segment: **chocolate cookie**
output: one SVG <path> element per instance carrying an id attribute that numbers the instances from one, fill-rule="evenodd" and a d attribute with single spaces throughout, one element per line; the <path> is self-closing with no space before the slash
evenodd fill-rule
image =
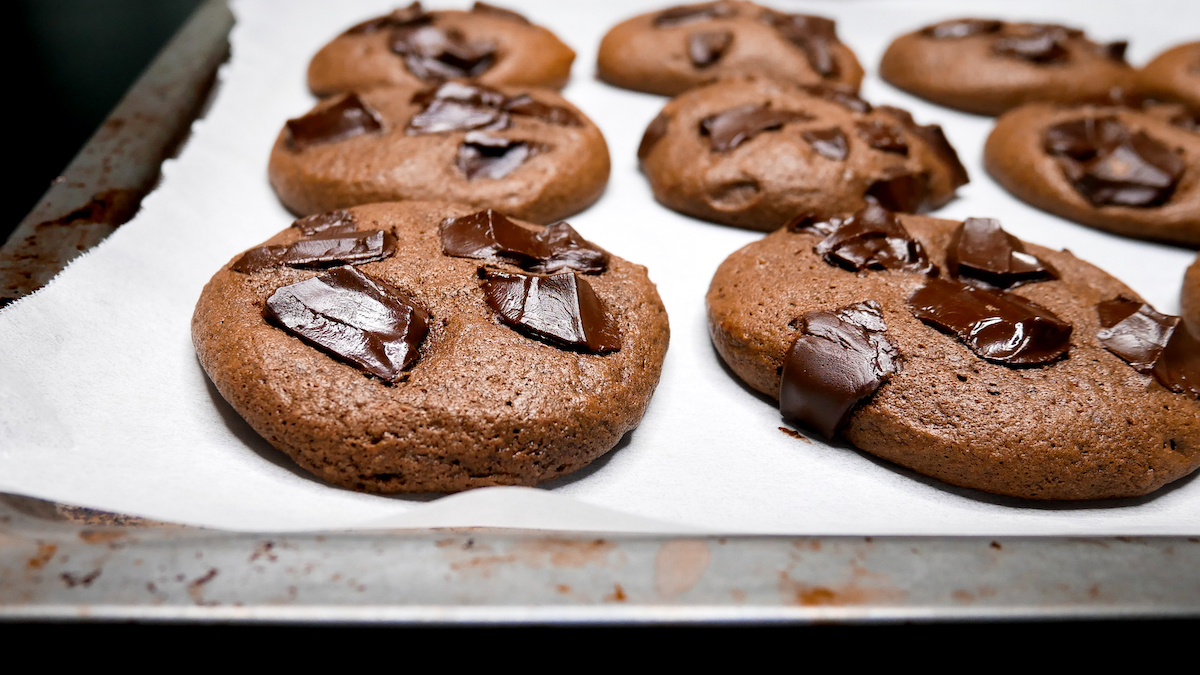
<path id="1" fill-rule="evenodd" d="M 798 213 L 819 217 L 857 209 L 869 198 L 897 211 L 922 212 L 941 206 L 954 197 L 956 188 L 968 182 L 967 173 L 938 125 L 919 126 L 906 111 L 887 106 L 873 107 L 854 96 L 830 89 L 795 85 L 763 79 L 726 80 L 682 94 L 669 102 L 646 131 L 637 154 L 657 200 L 671 209 L 706 220 L 762 231 L 775 230 Z"/>
<path id="2" fill-rule="evenodd" d="M 513 222 L 498 213 L 443 203 L 380 203 L 307 218 L 228 263 L 205 287 L 193 316 L 192 337 L 199 360 L 220 393 L 257 432 L 307 470 L 339 486 L 373 492 L 447 492 L 492 485 L 531 485 L 575 471 L 611 449 L 641 418 L 658 381 L 669 337 L 666 312 L 644 268 L 610 255 L 586 241 L 565 223 L 545 228 Z"/>
<path id="3" fill-rule="evenodd" d="M 1162 100 L 1181 102 L 1196 110 L 1200 110 L 1200 41 L 1175 46 L 1160 54 L 1137 73 L 1137 89 L 1140 94 Z"/>
<path id="4" fill-rule="evenodd" d="M 403 200 L 445 200 L 500 210 L 526 220 L 544 224 L 573 214 L 593 203 L 604 191 L 610 168 L 608 150 L 601 132 L 585 115 L 554 92 L 542 89 L 496 88 L 449 81 L 429 88 L 389 87 L 332 97 L 319 103 L 309 114 L 287 122 L 277 139 L 269 161 L 269 181 L 285 205 L 300 216 L 371 202 Z"/>
<path id="5" fill-rule="evenodd" d="M 1030 101 L 1067 102 L 1103 100 L 1116 88 L 1127 90 L 1132 87 L 1135 70 L 1124 61 L 1126 42 L 1099 44 L 1087 39 L 1081 30 L 1053 24 L 1015 23 L 984 19 L 958 19 L 932 25 L 899 37 L 887 48 L 880 65 L 880 76 L 889 83 L 922 98 L 948 107 L 984 115 L 997 115 Z"/>
<path id="6" fill-rule="evenodd" d="M 613 27 L 602 39 L 598 56 L 597 77 L 618 87 L 672 96 L 721 78 L 757 75 L 794 83 L 835 85 L 856 93 L 864 72 L 853 52 L 837 39 L 835 21 L 817 16 L 783 13 L 748 2 L 724 0 L 716 2 L 676 7 L 635 17 Z"/>
<path id="7" fill-rule="evenodd" d="M 481 2 L 475 2 L 471 11 L 424 11 L 419 1 L 408 6 L 353 26 L 318 51 L 308 67 L 308 86 L 313 93 L 320 97 L 382 85 L 419 86 L 451 79 L 468 79 L 490 86 L 528 86 L 561 89 L 567 83 L 575 53 L 552 33 L 515 12 Z"/>
<path id="8" fill-rule="evenodd" d="M 1200 467 L 1200 343 L 1180 326 L 1178 318 L 1158 315 L 1121 282 L 1073 255 L 1022 242 L 1004 232 L 994 219 L 970 219 L 965 224 L 868 208 L 849 216 L 776 232 L 732 254 L 717 270 L 707 295 L 710 332 L 716 349 L 735 374 L 756 390 L 779 399 L 783 416 L 826 435 L 836 434 L 868 452 L 955 485 L 1033 499 L 1095 499 L 1146 494 Z"/>
<path id="9" fill-rule="evenodd" d="M 1064 108 L 1047 104 L 1030 104 L 1000 116 L 985 145 L 984 167 L 1007 191 L 1036 207 L 1074 221 L 1122 235 L 1198 247 L 1200 241 L 1200 134 L 1158 116 L 1125 108 L 1084 105 Z"/>
<path id="10" fill-rule="evenodd" d="M 1181 294 L 1182 315 L 1194 333 L 1200 334 L 1200 257 L 1195 261 L 1186 272 Z"/>

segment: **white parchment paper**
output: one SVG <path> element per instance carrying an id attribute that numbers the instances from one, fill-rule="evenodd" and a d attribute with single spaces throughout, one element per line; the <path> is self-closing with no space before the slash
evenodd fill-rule
<path id="1" fill-rule="evenodd" d="M 236 0 L 231 61 L 223 68 L 218 99 L 178 159 L 165 163 L 162 185 L 146 199 L 140 214 L 39 292 L 0 311 L 0 490 L 169 521 L 236 530 L 306 530 L 376 527 L 482 526 L 621 531 L 816 534 L 1086 534 L 1099 535 L 1200 534 L 1200 483 L 1186 478 L 1148 498 L 1076 505 L 1029 503 L 950 487 L 846 447 L 798 441 L 783 434 L 774 404 L 739 384 L 722 366 L 707 337 L 703 299 L 712 273 L 725 256 L 762 235 L 688 219 L 656 204 L 635 163 L 639 137 L 666 99 L 613 88 L 594 80 L 595 55 L 602 34 L 621 19 L 665 5 L 632 0 L 504 1 L 558 34 L 579 53 L 566 95 L 601 126 L 613 157 L 613 175 L 602 200 L 570 221 L 587 237 L 623 257 L 647 265 L 671 316 L 672 339 L 661 384 L 641 426 L 590 468 L 536 489 L 496 488 L 452 496 L 380 497 L 335 488 L 310 477 L 256 435 L 218 395 L 195 360 L 188 331 L 192 310 L 203 284 L 228 259 L 285 227 L 293 219 L 277 202 L 265 179 L 269 148 L 285 119 L 303 114 L 314 102 L 303 84 L 307 61 L 320 46 L 347 26 L 390 9 L 388 0 Z M 896 90 L 877 78 L 877 62 L 892 37 L 934 21 L 967 14 L 1062 22 L 1083 27 L 1097 40 L 1130 39 L 1130 60 L 1139 65 L 1169 45 L 1198 38 L 1200 2 L 917 1 L 777 2 L 780 9 L 830 15 L 867 69 L 864 98 L 910 109 L 920 123 L 940 122 L 971 172 L 972 182 L 938 216 L 998 216 L 1008 230 L 1030 241 L 1071 250 L 1124 280 L 1162 311 L 1177 313 L 1180 283 L 1194 252 L 1110 236 L 1042 213 L 1010 197 L 983 172 L 979 157 L 992 120 L 939 108 Z M 429 8 L 465 7 L 467 3 L 429 1 Z"/>

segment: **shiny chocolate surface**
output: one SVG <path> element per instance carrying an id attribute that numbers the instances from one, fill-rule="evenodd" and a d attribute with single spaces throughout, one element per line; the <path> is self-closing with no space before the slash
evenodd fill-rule
<path id="1" fill-rule="evenodd" d="M 1104 347 L 1127 362 L 1138 372 L 1152 374 L 1159 383 L 1174 392 L 1200 396 L 1200 342 L 1179 317 L 1161 314 L 1147 304 L 1124 296 L 1097 304 L 1097 310 L 1102 328 L 1097 334 L 1097 338 Z"/>
<path id="2" fill-rule="evenodd" d="M 465 136 L 464 141 L 459 147 L 456 159 L 456 165 L 466 176 L 468 180 L 487 179 L 499 179 L 505 177 L 538 152 L 541 147 L 525 142 L 490 136 L 480 131 L 471 131 Z"/>
<path id="3" fill-rule="evenodd" d="M 689 57 L 694 66 L 698 68 L 705 68 L 717 63 L 732 43 L 734 36 L 732 31 L 726 30 L 718 31 L 700 31 L 689 34 L 687 43 Z"/>
<path id="4" fill-rule="evenodd" d="M 525 94 L 508 98 L 500 91 L 482 85 L 451 81 L 415 94 L 412 101 L 424 107 L 409 122 L 406 133 L 414 135 L 464 130 L 501 130 L 510 127 L 510 115 L 520 115 L 537 118 L 552 124 L 563 126 L 581 126 L 582 122 L 575 113 L 566 108 L 542 103 Z"/>
<path id="5" fill-rule="evenodd" d="M 1064 45 L 1065 39 L 1083 36 L 1082 31 L 1055 24 L 1016 24 L 1010 29 L 1009 34 L 996 40 L 993 44 L 993 50 L 996 54 L 1023 59 L 1034 63 L 1041 64 L 1065 61 L 1069 58 L 1069 53 Z"/>
<path id="6" fill-rule="evenodd" d="M 376 230 L 346 232 L 336 231 L 325 231 L 296 241 L 286 246 L 264 246 L 249 250 L 235 262 L 231 269 L 239 272 L 250 273 L 263 269 L 285 265 L 299 268 L 326 267 L 359 264 L 380 260 L 394 254 L 396 247 L 395 237 L 388 231 Z"/>
<path id="7" fill-rule="evenodd" d="M 879 304 L 871 300 L 831 311 L 808 312 L 802 317 L 799 335 L 787 353 L 782 370 L 779 400 L 781 414 L 786 418 L 808 426 L 831 439 L 845 424 L 854 408 L 864 399 L 870 396 L 900 368 L 900 353 L 885 335 L 886 327 Z"/>
<path id="8" fill-rule="evenodd" d="M 926 28 L 921 31 L 922 35 L 936 39 L 957 39 L 980 34 L 988 34 L 1000 31 L 1003 24 L 997 20 L 975 19 L 960 19 L 942 22 Z"/>
<path id="9" fill-rule="evenodd" d="M 998 220 L 989 218 L 968 218 L 955 230 L 948 248 L 946 261 L 949 274 L 953 277 L 967 277 L 997 288 L 1011 288 L 1022 284 L 1059 278 L 1058 272 L 1049 264 L 1026 252 L 1023 244 L 1019 239 L 1003 230 Z"/>
<path id="10" fill-rule="evenodd" d="M 830 220 L 826 226 L 834 228 L 816 247 L 815 251 L 829 263 L 854 271 L 868 270 L 891 270 L 918 273 L 928 273 L 936 270 L 920 243 L 913 239 L 891 212 L 875 204 L 869 204 L 848 218 Z"/>
<path id="11" fill-rule="evenodd" d="M 359 135 L 380 132 L 383 128 L 382 120 L 377 112 L 362 102 L 355 93 L 340 95 L 332 104 L 301 117 L 288 120 L 286 124 L 288 145 L 293 149 L 299 151 L 313 145 L 338 142 Z"/>
<path id="12" fill-rule="evenodd" d="M 951 181 L 954 188 L 960 187 L 969 183 L 969 176 L 965 167 L 961 162 L 956 151 L 949 142 L 942 128 L 938 124 L 922 125 L 917 124 L 909 112 L 899 108 L 884 105 L 876 108 L 880 111 L 899 121 L 907 130 L 925 142 L 934 152 L 950 174 Z"/>
<path id="13" fill-rule="evenodd" d="M 308 343 L 364 371 L 388 381 L 395 381 L 420 358 L 418 350 L 428 331 L 429 315 L 409 298 L 391 285 L 362 273 L 351 267 L 339 267 L 313 278 L 277 289 L 266 301 L 264 314 L 267 319 Z"/>
<path id="14" fill-rule="evenodd" d="M 607 269 L 608 254 L 586 240 L 566 222 L 557 222 L 537 231 L 520 226 L 499 212 L 490 209 L 465 216 L 444 219 L 439 228 L 444 255 L 481 260 L 496 259 L 511 263 L 531 272 L 551 273 L 564 269 L 570 269 L 586 273 L 601 273 Z"/>
<path id="15" fill-rule="evenodd" d="M 848 155 L 848 143 L 841 129 L 837 127 L 832 128 L 806 131 L 801 135 L 813 148 L 817 153 L 831 160 L 844 161 Z"/>
<path id="16" fill-rule="evenodd" d="M 1185 169 L 1185 162 L 1167 146 L 1142 131 L 1133 132 L 1116 117 L 1086 117 L 1057 124 L 1045 130 L 1042 143 L 1045 151 L 1056 157 L 1066 177 L 1080 194 L 1095 206 L 1155 207 L 1169 201 Z"/>
<path id="17" fill-rule="evenodd" d="M 324 232 L 352 232 L 357 230 L 358 226 L 352 213 L 339 210 L 325 213 L 312 215 L 295 220 L 290 227 L 300 230 L 303 236 L 309 237 Z"/>
<path id="18" fill-rule="evenodd" d="M 619 350 L 621 345 L 619 329 L 588 282 L 577 274 L 569 272 L 547 276 L 536 276 L 480 267 L 479 274 L 487 303 L 504 323 L 523 333 L 561 348 L 576 349 L 593 353 L 605 353 Z"/>
<path id="19" fill-rule="evenodd" d="M 435 81 L 457 78 L 467 78 L 479 76 L 494 64 L 496 56 L 496 45 L 488 40 L 468 41 L 462 33 L 454 29 L 443 29 L 433 25 L 407 25 L 393 28 L 389 41 L 391 50 L 402 57 L 410 72 L 422 80 Z"/>
<path id="20" fill-rule="evenodd" d="M 713 151 L 722 152 L 731 150 L 761 133 L 771 130 L 778 130 L 786 123 L 809 120 L 813 117 L 803 113 L 771 109 L 765 104 L 750 103 L 704 118 L 700 124 L 700 134 L 710 138 L 710 144 Z"/>

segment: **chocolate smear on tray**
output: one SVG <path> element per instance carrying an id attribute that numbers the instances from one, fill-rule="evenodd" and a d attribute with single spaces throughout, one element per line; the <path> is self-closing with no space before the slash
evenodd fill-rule
<path id="1" fill-rule="evenodd" d="M 325 213 L 312 215 L 295 220 L 290 226 L 299 230 L 303 236 L 309 237 L 324 232 L 352 232 L 359 229 L 354 217 L 350 212 L 339 210 Z"/>
<path id="2" fill-rule="evenodd" d="M 987 360 L 1011 366 L 1045 364 L 1060 358 L 1069 349 L 1072 326 L 1045 308 L 1016 294 L 1005 291 L 986 289 L 959 281 L 933 278 L 929 280 L 908 299 L 909 308 L 917 318 L 954 335 L 977 355 Z"/>
<path id="3" fill-rule="evenodd" d="M 838 126 L 825 129 L 813 130 L 803 132 L 802 136 L 812 147 L 817 153 L 831 160 L 844 161 L 848 155 L 848 146 L 847 141 L 842 131 Z"/>
<path id="4" fill-rule="evenodd" d="M 1044 135 L 1044 150 L 1057 158 L 1067 178 L 1081 195 L 1095 206 L 1151 207 L 1160 205 L 1170 199 L 1185 168 L 1185 162 L 1165 145 L 1141 131 L 1132 132 L 1116 117 L 1088 117 L 1057 124 L 1048 128 Z"/>
<path id="5" fill-rule="evenodd" d="M 651 150 L 667 133 L 671 117 L 665 113 L 660 112 L 648 126 L 639 144 L 637 155 L 640 160 L 644 160 Z"/>
<path id="6" fill-rule="evenodd" d="M 456 78 L 467 78 L 479 76 L 494 64 L 496 55 L 496 45 L 489 41 L 468 41 L 460 31 L 450 28 L 444 30 L 432 25 L 411 25 L 393 28 L 390 38 L 390 49 L 403 57 L 406 65 L 413 74 L 422 80 L 435 81 Z"/>
<path id="7" fill-rule="evenodd" d="M 609 257 L 607 253 L 586 240 L 564 220 L 550 225 L 537 232 L 513 222 L 502 213 L 490 209 L 472 214 L 443 220 L 439 229 L 444 255 L 482 260 L 497 259 L 511 263 L 531 272 L 552 273 L 565 268 L 587 273 L 600 273 L 606 270 Z"/>
<path id="8" fill-rule="evenodd" d="M 761 20 L 775 28 L 784 38 L 803 50 L 810 65 L 818 74 L 825 78 L 833 78 L 839 74 L 838 64 L 833 54 L 833 45 L 838 43 L 835 22 L 823 17 L 799 14 L 787 14 L 764 8 Z"/>
<path id="9" fill-rule="evenodd" d="M 1200 395 L 1200 342 L 1179 317 L 1161 314 L 1145 303 L 1122 296 L 1115 299 L 1099 303 L 1097 309 L 1102 328 L 1097 334 L 1097 338 L 1104 347 L 1127 362 L 1138 372 L 1152 374 L 1159 383 L 1174 392 Z"/>
<path id="10" fill-rule="evenodd" d="M 424 12 L 420 2 L 414 2 L 405 8 L 398 8 L 386 15 L 374 18 L 356 25 L 345 31 L 342 35 L 373 33 L 381 30 L 404 26 L 428 23 L 432 21 L 432 17 Z"/>
<path id="11" fill-rule="evenodd" d="M 377 112 L 368 106 L 353 92 L 336 98 L 333 103 L 298 118 L 288 120 L 286 124 L 288 145 L 295 150 L 302 150 L 313 145 L 338 142 L 359 135 L 380 132 L 383 128 L 382 120 Z"/>
<path id="12" fill-rule="evenodd" d="M 785 418 L 803 423 L 830 439 L 844 427 L 853 409 L 864 399 L 870 396 L 900 368 L 900 353 L 885 335 L 886 328 L 879 303 L 869 300 L 835 310 L 805 313 L 800 322 L 800 334 L 787 353 L 782 370 L 779 397 L 780 411 Z"/>
<path id="13" fill-rule="evenodd" d="M 736 7 L 726 2 L 711 2 L 707 3 L 679 6 L 670 8 L 658 13 L 653 20 L 653 25 L 658 28 L 667 28 L 720 18 L 731 17 L 737 14 Z"/>
<path id="14" fill-rule="evenodd" d="M 721 152 L 733 149 L 762 132 L 779 129 L 787 123 L 810 120 L 811 116 L 803 113 L 770 109 L 767 104 L 750 103 L 704 118 L 699 125 L 701 135 L 710 137 L 711 150 Z"/>
<path id="15" fill-rule="evenodd" d="M 922 125 L 917 124 L 909 112 L 899 108 L 884 105 L 877 108 L 880 112 L 885 113 L 898 121 L 911 133 L 924 141 L 927 145 L 938 157 L 949 172 L 953 188 L 957 188 L 969 183 L 969 177 L 955 150 L 946 137 L 942 128 L 938 124 Z"/>
<path id="16" fill-rule="evenodd" d="M 515 11 L 478 1 L 472 5 L 471 12 L 475 13 L 486 14 L 513 21 L 525 25 L 530 25 L 531 23 L 525 16 Z"/>
<path id="17" fill-rule="evenodd" d="M 380 260 L 394 254 L 397 242 L 390 231 L 378 230 L 348 232 L 325 231 L 286 245 L 268 245 L 249 250 L 235 262 L 231 269 L 238 272 L 249 273 L 263 269 L 285 265 L 298 268 L 323 267 L 359 264 Z"/>
<path id="18" fill-rule="evenodd" d="M 471 131 L 466 134 L 464 141 L 459 147 L 456 159 L 456 165 L 470 181 L 482 178 L 500 179 L 508 175 L 540 150 L 540 146 L 531 143 L 490 136 L 480 131 Z"/>
<path id="19" fill-rule="evenodd" d="M 929 259 L 920 243 L 913 239 L 892 213 L 876 204 L 869 204 L 850 217 L 833 219 L 824 224 L 812 224 L 813 229 L 819 232 L 824 228 L 832 228 L 824 239 L 818 243 L 815 250 L 829 263 L 852 271 L 873 270 L 890 270 L 920 273 L 932 273 L 937 269 Z"/>
<path id="20" fill-rule="evenodd" d="M 413 118 L 407 128 L 408 135 L 464 130 L 500 130 L 510 127 L 510 115 L 520 115 L 537 118 L 552 124 L 563 126 L 582 126 L 577 114 L 566 108 L 542 103 L 525 94 L 509 98 L 499 91 L 482 85 L 451 81 L 413 95 L 412 102 L 424 106 Z"/>
<path id="21" fill-rule="evenodd" d="M 996 20 L 974 19 L 959 19 L 942 22 L 926 28 L 921 31 L 922 35 L 936 39 L 957 39 L 980 34 L 987 34 L 999 32 L 1003 26 L 1002 22 Z"/>
<path id="22" fill-rule="evenodd" d="M 339 267 L 313 278 L 277 289 L 266 301 L 264 316 L 294 335 L 341 360 L 388 381 L 395 381 L 420 358 L 418 350 L 428 331 L 429 315 L 398 289 L 383 281 L 369 276 L 351 267 Z"/>
<path id="23" fill-rule="evenodd" d="M 687 40 L 689 58 L 696 68 L 705 68 L 718 62 L 732 43 L 734 36 L 731 30 L 723 30 L 721 31 L 712 31 L 694 32 L 689 35 Z"/>
<path id="24" fill-rule="evenodd" d="M 948 248 L 946 264 L 951 277 L 968 277 L 996 288 L 1011 288 L 1023 284 L 1060 278 L 1058 272 L 1049 264 L 1026 252 L 1023 243 L 1016 237 L 1004 231 L 998 220 L 989 218 L 968 218 L 955 230 Z"/>
<path id="25" fill-rule="evenodd" d="M 878 120 L 856 122 L 856 134 L 871 147 L 878 150 L 907 156 L 909 149 L 903 133 L 900 129 L 893 125 L 887 124 Z"/>
<path id="26" fill-rule="evenodd" d="M 619 329 L 587 281 L 572 271 L 548 276 L 535 276 L 480 267 L 478 272 L 487 303 L 503 322 L 517 330 L 559 347 L 597 353 L 617 351 L 621 346 Z"/>

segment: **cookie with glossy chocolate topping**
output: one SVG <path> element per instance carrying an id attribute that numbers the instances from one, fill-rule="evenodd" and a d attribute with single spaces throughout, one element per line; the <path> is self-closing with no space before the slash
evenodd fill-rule
<path id="1" fill-rule="evenodd" d="M 860 208 L 868 198 L 899 211 L 924 212 L 947 203 L 969 177 L 939 126 L 918 124 L 903 110 L 886 106 L 873 107 L 855 96 L 826 88 L 802 87 L 766 79 L 727 80 L 690 91 L 671 100 L 647 129 L 639 148 L 640 164 L 658 201 L 671 209 L 702 219 L 762 231 L 774 230 L 799 213 L 823 217 Z"/>
<path id="2" fill-rule="evenodd" d="M 419 86 L 451 79 L 469 79 L 491 86 L 528 86 L 560 89 L 567 83 L 575 53 L 549 30 L 533 24 L 519 13 L 477 1 L 470 11 L 425 11 L 417 2 L 349 28 L 317 52 L 308 66 L 308 86 L 315 95 L 321 96 L 385 85 Z"/>
<path id="3" fill-rule="evenodd" d="M 1159 116 L 1127 108 L 1087 105 L 1065 107 L 1033 103 L 1000 116 L 984 147 L 984 167 L 1011 194 L 1040 209 L 1080 223 L 1126 236 L 1200 248 L 1200 135 Z"/>
<path id="4" fill-rule="evenodd" d="M 827 84 L 857 92 L 864 72 L 853 52 L 837 38 L 835 22 L 820 16 L 789 14 L 739 0 L 722 1 L 674 7 L 634 17 L 615 26 L 602 39 L 598 54 L 597 77 L 618 87 L 672 96 L 722 78 L 755 75 L 802 84 Z"/>
<path id="5" fill-rule="evenodd" d="M 1098 305 L 1118 297 L 1137 298 L 1123 283 L 1071 254 L 997 236 L 982 237 L 965 233 L 958 222 L 894 213 L 895 223 L 874 228 L 881 235 L 867 242 L 910 239 L 917 245 L 874 266 L 849 269 L 820 254 L 820 245 L 841 228 L 842 222 L 799 222 L 793 231 L 784 228 L 732 254 L 719 266 L 707 294 L 709 326 L 715 348 L 734 373 L 754 389 L 780 401 L 783 413 L 809 429 L 828 429 L 863 450 L 952 484 L 1030 499 L 1092 499 L 1144 495 L 1200 467 L 1200 401 L 1195 394 L 1173 392 L 1105 347 L 1098 335 L 1104 328 Z M 959 303 L 955 296 L 987 292 L 1030 307 L 998 308 L 968 297 Z M 1056 275 L 1029 281 L 1027 266 L 1053 269 Z M 913 264 L 923 255 L 938 272 L 934 277 Z M 980 276 L 1003 282 L 1008 292 L 980 284 Z M 1031 333 L 1004 318 L 1015 310 Z M 977 328 L 962 334 L 949 327 L 975 322 Z M 853 217 L 882 222 L 883 215 L 860 212 Z M 949 273 L 949 257 L 958 257 L 958 275 Z"/>
<path id="6" fill-rule="evenodd" d="M 594 202 L 604 190 L 610 169 L 608 150 L 601 132 L 585 115 L 550 89 L 493 88 L 458 81 L 426 87 L 387 87 L 326 99 L 306 115 L 287 122 L 271 153 L 268 171 L 270 182 L 283 203 L 296 214 L 308 214 L 379 201 L 440 199 L 495 209 L 532 222 L 546 223 L 572 215 Z"/>
<path id="7" fill-rule="evenodd" d="M 917 96 L 945 106 L 983 115 L 997 115 L 1030 101 L 1064 102 L 1106 100 L 1114 89 L 1131 90 L 1135 71 L 1124 59 L 1125 42 L 1099 44 L 1087 39 L 1081 30 L 1054 24 L 1014 23 L 984 19 L 957 19 L 935 24 L 901 36 L 891 43 L 880 62 L 880 76 L 886 81 Z"/>
<path id="8" fill-rule="evenodd" d="M 1161 53 L 1139 70 L 1136 77 L 1137 92 L 1142 95 L 1160 100 L 1181 102 L 1196 110 L 1200 110 L 1200 41 L 1175 46 Z"/>
<path id="9" fill-rule="evenodd" d="M 669 337 L 666 312 L 644 268 L 600 250 L 573 230 L 542 236 L 544 228 L 509 219 L 481 217 L 471 206 L 408 201 L 354 207 L 334 219 L 342 230 L 348 221 L 362 232 L 384 232 L 397 243 L 394 253 L 380 259 L 321 270 L 284 264 L 240 272 L 227 265 L 206 285 L 193 316 L 192 335 L 199 360 L 220 393 L 257 432 L 307 470 L 339 486 L 373 492 L 449 492 L 490 485 L 531 485 L 578 470 L 613 447 L 640 420 L 658 381 Z M 287 249 L 323 233 L 306 234 L 312 222 L 285 230 L 264 244 Z M 481 269 L 501 278 L 532 279 L 524 287 L 497 295 L 480 277 Z M 534 275 L 513 261 L 553 272 Z"/>

